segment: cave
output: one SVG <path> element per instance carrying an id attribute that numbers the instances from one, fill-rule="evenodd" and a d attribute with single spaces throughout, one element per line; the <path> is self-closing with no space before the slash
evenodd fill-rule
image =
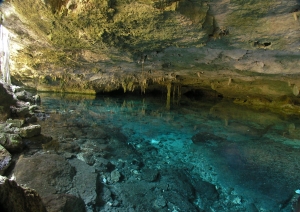
<path id="1" fill-rule="evenodd" d="M 0 40 L 0 180 L 0 211 L 75 211 L 79 212 L 130 211 L 218 211 L 233 212 L 246 211 L 299 212 L 300 184 L 299 174 L 300 170 L 300 102 L 299 98 L 300 76 L 299 1 L 193 0 L 5 0 L 0 2 L 1 27 Z"/>

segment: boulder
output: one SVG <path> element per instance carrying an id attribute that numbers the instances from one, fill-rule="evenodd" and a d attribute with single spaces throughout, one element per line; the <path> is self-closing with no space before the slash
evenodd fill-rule
<path id="1" fill-rule="evenodd" d="M 22 151 L 24 146 L 22 138 L 17 134 L 5 134 L 6 140 L 2 139 L 0 140 L 0 144 L 4 146 L 8 151 L 12 153 L 16 152 L 20 152 Z"/>
<path id="2" fill-rule="evenodd" d="M 75 175 L 75 170 L 62 156 L 55 154 L 37 154 L 30 157 L 21 156 L 17 162 L 13 171 L 14 175 L 19 183 L 24 184 L 36 190 L 40 195 L 48 211 L 67 211 L 65 208 L 67 204 L 70 211 L 79 211 L 71 208 L 76 208 L 80 202 L 80 198 L 77 198 L 65 195 L 73 186 L 73 179 Z M 63 210 L 53 210 L 57 207 L 65 209 Z M 76 200 L 79 201 L 78 204 L 75 204 Z"/>
<path id="3" fill-rule="evenodd" d="M 33 101 L 32 100 L 32 94 L 24 90 L 22 91 L 16 92 L 15 94 L 18 100 L 29 102 Z"/>
<path id="4" fill-rule="evenodd" d="M 93 206 L 95 205 L 97 198 L 97 178 L 98 176 L 96 172 L 95 174 L 95 169 L 84 162 L 76 158 L 74 159 L 69 160 L 69 162 L 76 170 L 76 175 L 74 178 L 74 187 L 70 193 L 75 195 L 79 195 L 83 200 L 85 203 L 87 207 L 87 211 L 93 211 Z"/>
<path id="5" fill-rule="evenodd" d="M 29 126 L 21 128 L 20 131 L 20 136 L 24 138 L 28 138 L 39 135 L 41 132 L 41 126 L 39 125 L 29 125 Z"/>
<path id="6" fill-rule="evenodd" d="M 65 159 L 65 158 L 56 154 L 43 154 L 39 155 L 37 154 L 30 157 L 21 156 L 16 163 L 15 167 L 13 171 L 17 181 L 22 184 L 25 184 L 30 187 L 34 189 L 41 195 L 42 199 L 50 195 L 54 194 L 65 193 L 71 189 L 73 185 L 72 181 L 75 174 L 75 170 Z"/>
<path id="7" fill-rule="evenodd" d="M 10 166 L 12 157 L 11 158 L 11 154 L 1 145 L 0 146 L 0 175 L 3 175 L 6 169 Z"/>
<path id="8" fill-rule="evenodd" d="M 52 194 L 54 195 L 50 195 L 42 200 L 45 203 L 46 207 L 49 212 L 85 212 L 85 206 L 84 201 L 80 198 L 73 195 L 67 194 Z"/>
<path id="9" fill-rule="evenodd" d="M 10 117 L 11 113 L 10 108 L 10 106 L 15 104 L 15 100 L 14 100 L 12 92 L 10 91 L 8 86 L 0 82 L 0 121 L 6 121 L 6 119 Z"/>
<path id="10" fill-rule="evenodd" d="M 36 191 L 29 188 L 24 188 L 20 186 L 14 181 L 7 178 L 3 176 L 0 176 L 0 207 L 1 211 L 10 212 L 46 212 L 46 209 L 39 195 Z"/>
<path id="11" fill-rule="evenodd" d="M 16 115 L 14 116 L 20 117 L 18 118 L 22 118 L 29 117 L 31 115 L 30 112 L 29 108 L 27 106 L 23 106 L 21 107 L 12 107 L 11 110 L 12 108 L 12 113 Z"/>
<path id="12" fill-rule="evenodd" d="M 11 124 L 11 127 L 18 127 L 18 128 L 22 127 L 23 123 L 24 125 L 24 120 L 18 119 L 10 119 L 6 120 L 7 125 L 8 124 Z"/>

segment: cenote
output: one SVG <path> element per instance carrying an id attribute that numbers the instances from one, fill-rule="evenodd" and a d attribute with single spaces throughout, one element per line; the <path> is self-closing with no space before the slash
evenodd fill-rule
<path id="1" fill-rule="evenodd" d="M 76 168 L 76 174 L 69 182 L 73 185 L 65 189 L 56 189 L 82 198 L 90 211 L 268 211 L 291 211 L 297 197 L 296 191 L 300 188 L 299 172 L 300 168 L 300 150 L 299 131 L 300 122 L 298 116 L 275 113 L 265 109 L 253 109 L 238 105 L 216 96 L 212 98 L 191 98 L 183 95 L 180 99 L 176 98 L 167 99 L 166 94 L 146 95 L 101 95 L 95 96 L 68 94 L 41 93 L 41 110 L 37 113 L 43 136 L 52 138 L 43 142 L 42 147 L 37 147 L 33 141 L 28 141 L 28 147 L 23 156 L 55 154 L 62 156 Z M 62 175 L 58 174 L 53 176 L 52 186 L 59 187 L 59 179 Z M 89 179 L 98 181 L 91 183 Z M 89 178 L 92 173 L 95 178 Z"/>

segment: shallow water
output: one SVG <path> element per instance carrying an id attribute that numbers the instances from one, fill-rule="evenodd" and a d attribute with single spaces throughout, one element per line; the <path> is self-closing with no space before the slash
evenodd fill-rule
<path id="1" fill-rule="evenodd" d="M 163 166 L 177 167 L 183 170 L 188 170 L 191 178 L 199 178 L 214 185 L 218 190 L 224 205 L 222 211 L 231 211 L 232 206 L 240 207 L 247 211 L 292 211 L 290 201 L 295 194 L 295 190 L 300 189 L 300 118 L 289 115 L 271 113 L 267 110 L 253 110 L 233 104 L 224 100 L 193 100 L 182 97 L 180 101 L 171 101 L 170 109 L 163 95 L 159 97 L 147 96 L 99 96 L 95 98 L 89 96 L 69 95 L 60 95 L 41 93 L 42 102 L 41 106 L 48 117 L 43 122 L 52 122 L 52 128 L 43 129 L 44 133 L 54 133 L 56 129 L 67 125 L 71 130 L 72 126 L 90 127 L 94 129 L 104 126 L 111 129 L 110 133 L 142 155 L 146 165 L 155 167 L 158 169 Z M 69 129 L 70 132 L 60 136 L 75 139 L 82 139 L 80 135 Z M 194 201 L 201 209 L 204 200 L 200 198 Z M 118 157 L 123 154 L 122 149 L 114 149 L 119 152 Z M 213 205 L 209 211 L 219 211 Z M 154 151 L 149 147 L 153 147 Z"/>

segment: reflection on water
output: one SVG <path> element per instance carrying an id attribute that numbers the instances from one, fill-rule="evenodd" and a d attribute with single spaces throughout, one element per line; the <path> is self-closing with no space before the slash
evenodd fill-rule
<path id="1" fill-rule="evenodd" d="M 50 113 L 50 117 L 44 121 L 48 123 L 47 129 L 43 128 L 43 133 L 54 135 L 60 126 L 68 126 L 65 131 L 56 137 L 61 136 L 65 138 L 79 139 L 83 136 L 71 127 L 90 128 L 96 129 L 101 126 L 101 131 L 107 127 L 108 131 L 142 154 L 145 160 L 159 168 L 163 163 L 189 169 L 192 175 L 199 176 L 205 181 L 213 184 L 218 188 L 231 194 L 236 194 L 236 198 L 231 200 L 231 204 L 238 204 L 250 205 L 255 204 L 258 211 L 291 211 L 289 201 L 300 187 L 300 121 L 299 117 L 276 114 L 266 111 L 256 111 L 224 101 L 208 102 L 202 101 L 192 101 L 182 98 L 180 104 L 170 105 L 170 99 L 166 103 L 165 99 L 150 97 L 122 97 L 100 96 L 96 98 L 85 96 L 58 96 L 47 94 L 41 94 L 42 100 L 42 106 L 46 113 Z M 96 135 L 85 134 L 86 138 L 94 139 L 101 137 L 101 132 Z M 149 151 L 149 145 L 154 147 L 156 151 Z M 54 143 L 55 149 L 59 146 Z"/>

